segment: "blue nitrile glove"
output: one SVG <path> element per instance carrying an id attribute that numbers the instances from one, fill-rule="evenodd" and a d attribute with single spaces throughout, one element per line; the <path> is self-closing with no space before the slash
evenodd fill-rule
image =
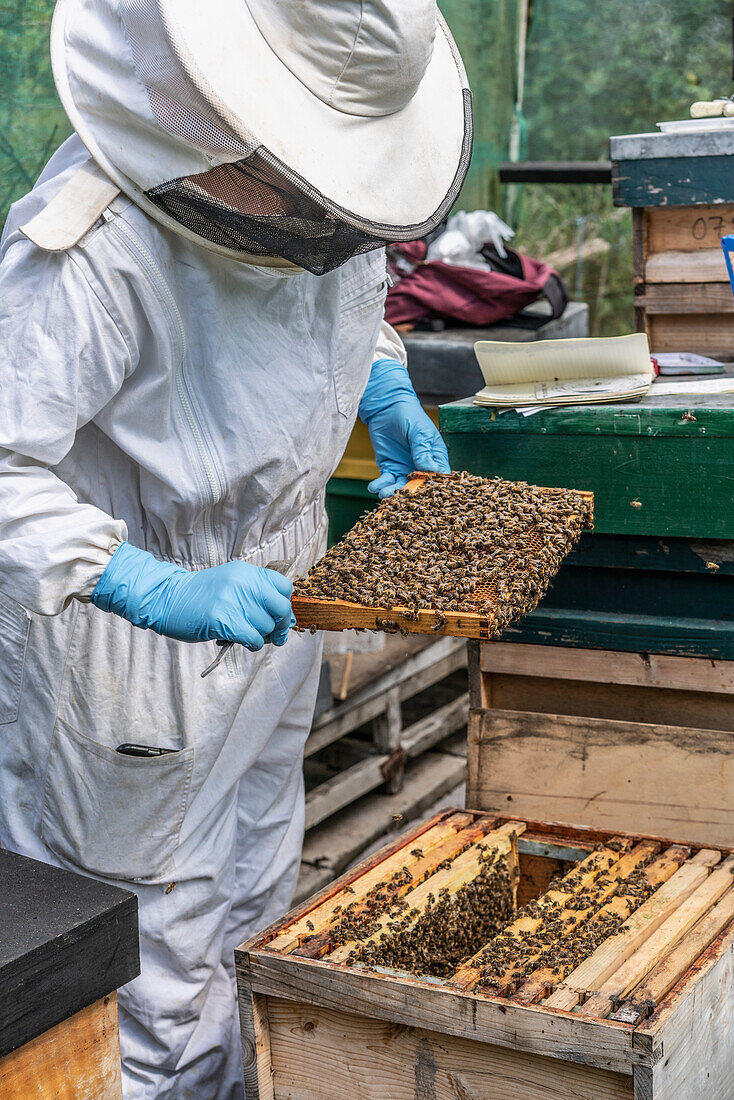
<path id="1" fill-rule="evenodd" d="M 114 553 L 92 593 L 91 600 L 98 608 L 117 614 L 135 625 L 178 640 L 191 641 L 219 640 L 237 642 L 252 650 L 260 650 L 266 641 L 282 647 L 295 620 L 290 603 L 292 583 L 278 572 L 240 561 L 231 561 L 215 567 L 192 571 L 156 559 L 150 553 L 123 542 Z"/>
<path id="2" fill-rule="evenodd" d="M 450 473 L 447 449 L 436 427 L 424 411 L 412 385 L 407 369 L 396 360 L 382 359 L 373 363 L 369 380 L 359 406 L 359 416 L 367 426 L 381 475 L 368 485 L 369 492 L 378 494 L 380 498 L 388 497 L 405 485 L 414 470 L 444 473 Z"/>

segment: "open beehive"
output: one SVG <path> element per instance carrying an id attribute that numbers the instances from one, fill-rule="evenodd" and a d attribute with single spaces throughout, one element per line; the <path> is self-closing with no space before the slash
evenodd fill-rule
<path id="1" fill-rule="evenodd" d="M 416 473 L 403 490 L 366 515 L 306 576 L 295 583 L 292 605 L 300 629 L 342 630 L 350 628 L 409 633 L 433 633 L 487 640 L 498 635 L 506 625 L 531 610 L 540 600 L 567 553 L 574 547 L 582 529 L 593 526 L 593 494 L 584 491 L 546 488 L 479 478 L 466 474 L 443 475 Z M 446 586 L 456 585 L 456 598 L 432 606 L 430 596 L 409 605 L 401 600 L 397 581 L 395 598 L 388 603 L 366 598 L 357 600 L 340 597 L 340 589 L 360 589 L 339 568 L 340 557 L 352 564 L 345 572 L 365 562 L 371 575 L 389 589 L 391 577 L 405 576 L 406 560 L 411 573 L 419 577 L 437 563 L 446 577 Z M 492 495 L 508 489 L 516 502 L 516 514 L 505 507 L 502 524 L 492 526 L 496 516 Z M 442 515 L 440 487 L 450 486 L 457 513 Z M 474 578 L 470 586 L 461 586 L 461 565 L 466 565 L 465 548 Z M 462 494 L 476 506 L 462 513 Z M 484 492 L 484 508 L 476 508 L 477 489 Z"/>
<path id="2" fill-rule="evenodd" d="M 734 1024 L 731 999 L 734 962 L 734 857 L 729 850 L 457 810 L 440 814 L 381 851 L 237 952 L 248 1097 L 435 1097 L 663 1097 L 667 1100 L 697 1095 L 703 1072 L 707 1097 L 734 1097 Z M 425 1073 L 435 1091 L 420 1092 L 415 1083 Z M 496 1087 L 505 1073 L 513 1088 Z"/>

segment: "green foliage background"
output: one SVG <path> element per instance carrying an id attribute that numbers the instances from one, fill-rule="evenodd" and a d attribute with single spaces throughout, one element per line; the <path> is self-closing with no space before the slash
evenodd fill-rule
<path id="1" fill-rule="evenodd" d="M 525 159 L 596 159 L 608 156 L 608 135 L 654 129 L 656 121 L 686 116 L 692 99 L 728 95 L 732 90 L 731 0 L 531 0 L 523 121 Z M 613 209 L 608 187 L 529 186 L 501 195 L 494 168 L 507 157 L 515 103 L 519 0 L 438 0 L 464 56 L 475 100 L 475 154 L 461 203 L 466 209 L 485 205 L 506 213 L 511 208 L 519 247 L 539 257 L 556 256 L 574 295 L 590 302 L 594 333 L 620 332 L 631 328 L 631 220 L 628 212 Z M 53 0 L 0 0 L 0 224 L 10 203 L 32 186 L 49 155 L 71 131 L 54 89 L 47 47 Z M 578 241 L 592 242 L 592 257 L 578 264 Z"/>
<path id="2" fill-rule="evenodd" d="M 607 158 L 609 135 L 653 131 L 658 121 L 688 117 L 691 101 L 729 95 L 732 91 L 732 0 L 532 0 L 524 107 L 527 130 L 527 160 L 602 159 Z M 633 329 L 632 300 L 631 217 L 629 211 L 613 207 L 608 186 L 525 186 L 514 209 L 518 247 L 539 257 L 576 250 L 580 233 L 586 242 L 605 242 L 609 247 L 581 265 L 575 260 L 560 266 L 573 294 L 589 303 L 592 334 L 612 335 Z"/>
<path id="3" fill-rule="evenodd" d="M 53 4 L 48 0 L 0 0 L 0 224 L 4 221 L 10 203 L 31 188 L 50 154 L 70 134 L 70 126 L 56 95 L 50 64 L 48 38 Z"/>

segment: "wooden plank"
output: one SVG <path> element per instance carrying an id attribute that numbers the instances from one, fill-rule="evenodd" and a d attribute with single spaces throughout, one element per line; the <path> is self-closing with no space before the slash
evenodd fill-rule
<path id="1" fill-rule="evenodd" d="M 728 204 L 734 201 L 734 185 L 731 179 L 731 156 L 726 154 L 642 157 L 634 160 L 612 160 L 613 202 L 617 205 L 637 207 L 692 205 Z"/>
<path id="2" fill-rule="evenodd" d="M 417 756 L 433 747 L 450 734 L 467 724 L 469 707 L 469 693 L 467 692 L 441 707 L 404 731 L 401 746 L 409 758 Z"/>
<path id="3" fill-rule="evenodd" d="M 456 857 L 448 868 L 437 871 L 407 895 L 411 910 L 416 910 L 417 914 L 412 923 L 418 920 L 428 905 L 429 897 L 438 898 L 439 892 L 444 888 L 454 893 L 478 874 L 480 867 L 480 857 L 490 849 L 509 856 L 513 851 L 515 863 L 517 858 L 516 839 L 524 830 L 524 824 L 514 822 L 493 830 Z M 377 919 L 375 930 L 363 940 L 351 940 L 339 946 L 328 957 L 332 963 L 345 963 L 350 954 L 359 947 L 378 940 L 395 918 L 395 912 L 391 909 Z"/>
<path id="4" fill-rule="evenodd" d="M 643 213 L 649 248 L 649 252 L 657 252 L 714 250 L 719 248 L 722 236 L 734 232 L 734 205 L 728 204 L 679 206 L 647 208 Z"/>
<path id="5" fill-rule="evenodd" d="M 397 686 L 402 702 L 466 665 L 466 648 L 462 639 L 444 638 L 426 647 L 378 679 L 365 686 L 342 705 L 324 714 L 315 722 L 306 744 L 305 755 L 310 755 L 374 718 L 385 709 L 385 694 Z"/>
<path id="6" fill-rule="evenodd" d="M 300 959 L 248 948 L 246 944 L 235 952 L 236 964 L 255 991 L 297 1002 L 304 1002 L 341 1012 L 348 1006 L 351 1012 L 400 1025 L 423 1027 L 438 1032 L 602 1068 L 629 1075 L 635 1065 L 650 1065 L 650 1051 L 634 1046 L 634 1030 L 612 1021 L 587 1020 L 568 1013 L 550 1013 L 536 1006 L 520 1006 L 498 998 L 478 996 L 409 977 L 395 977 L 332 964 L 325 960 Z"/>
<path id="7" fill-rule="evenodd" d="M 530 1004 L 540 1000 L 571 972 L 572 964 L 555 961 L 555 966 L 537 969 L 520 987 L 513 999 L 521 1003 Z M 649 885 L 656 887 L 666 882 L 677 870 L 690 854 L 690 849 L 680 846 L 671 846 L 644 869 L 644 878 Z M 589 917 L 588 924 L 591 929 L 611 916 L 624 920 L 638 907 L 639 899 L 634 892 L 628 894 L 626 882 L 622 881 L 618 885 L 614 895 L 595 913 Z"/>
<path id="8" fill-rule="evenodd" d="M 305 826 L 307 830 L 318 824 L 358 798 L 372 790 L 383 785 L 386 778 L 383 769 L 391 757 L 385 755 L 370 755 L 360 762 L 333 776 L 307 793 L 305 811 Z"/>
<path id="9" fill-rule="evenodd" d="M 720 857 L 720 853 L 704 849 L 681 867 L 645 902 L 627 920 L 619 933 L 609 938 L 590 956 L 575 969 L 544 1002 L 545 1007 L 570 1011 L 582 1000 L 586 992 L 600 989 L 604 983 L 617 969 L 622 961 L 627 959 L 707 877 L 710 869 Z"/>
<path id="10" fill-rule="evenodd" d="M 112 993 L 86 1007 L 0 1059 L 0 1094 L 4 1100 L 67 1100 L 88 1098 L 96 1100 L 122 1100 L 122 1086 L 116 993 Z"/>
<path id="11" fill-rule="evenodd" d="M 369 1100 L 460 1100 L 491 1096 L 492 1100 L 546 1100 L 550 1097 L 593 1097 L 597 1100 L 632 1100 L 632 1078 L 604 1070 L 450 1036 L 420 1028 L 409 1028 L 339 1010 L 331 1010 L 271 997 L 269 1002 L 276 1095 L 297 1100 L 345 1100 L 348 1096 Z"/>
<path id="12" fill-rule="evenodd" d="M 386 695 L 384 712 L 376 717 L 373 721 L 373 741 L 378 752 L 385 753 L 389 758 L 401 750 L 402 716 L 400 696 L 398 687 L 393 687 Z M 395 759 L 386 777 L 386 790 L 390 793 L 397 793 L 402 787 L 405 756 L 400 759 Z"/>
<path id="13" fill-rule="evenodd" d="M 647 314 L 721 314 L 734 313 L 734 296 L 730 283 L 651 283 L 646 285 L 643 293 L 635 296 L 634 303 L 636 308 L 644 308 Z"/>
<path id="14" fill-rule="evenodd" d="M 437 828 L 443 829 L 443 837 L 437 843 L 436 829 L 429 831 L 407 854 L 404 848 L 361 879 L 356 880 L 350 894 L 339 894 L 317 913 L 312 915 L 313 933 L 304 937 L 297 950 L 299 956 L 319 958 L 336 946 L 332 934 L 332 922 L 336 905 L 341 909 L 349 907 L 351 920 L 358 919 L 367 913 L 369 904 L 367 882 L 370 890 L 380 883 L 387 883 L 399 872 L 407 868 L 411 875 L 410 880 L 400 882 L 391 895 L 392 902 L 408 894 L 424 876 L 432 875 L 445 860 L 452 860 L 465 848 L 483 838 L 492 828 L 493 818 L 479 819 L 475 824 L 468 823 L 459 831 L 447 827 L 457 824 L 463 815 L 457 814 Z"/>
<path id="15" fill-rule="evenodd" d="M 649 653 L 644 654 L 605 650 L 572 650 L 562 647 L 493 642 L 480 644 L 480 668 L 486 672 L 608 683 L 725 694 L 734 694 L 734 662 L 671 656 Z"/>
<path id="16" fill-rule="evenodd" d="M 278 923 L 277 934 L 267 939 L 267 950 L 288 952 L 298 945 L 300 939 L 327 926 L 334 914 L 335 908 L 343 906 L 343 889 L 347 885 L 354 890 L 354 899 L 360 900 L 387 874 L 392 874 L 404 866 L 411 847 L 420 844 L 424 851 L 428 852 L 473 822 L 475 815 L 459 812 L 443 811 L 400 837 L 368 858 L 342 877 L 327 890 Z"/>
<path id="17" fill-rule="evenodd" d="M 719 283 L 726 274 L 726 268 L 722 250 L 718 247 L 694 252 L 673 251 L 663 252 L 653 252 L 648 255 L 644 269 L 644 280 L 646 284 L 659 282 L 668 283 L 701 283 L 706 282 Z"/>
<path id="18" fill-rule="evenodd" d="M 572 184 L 577 183 L 603 184 L 608 185 L 611 181 L 611 162 L 604 160 L 558 161 L 524 161 L 501 162 L 497 170 L 501 183 L 527 183 L 531 184 L 552 183 Z"/>
<path id="19" fill-rule="evenodd" d="M 275 1100 L 268 1014 L 268 999 L 262 994 L 253 992 L 238 974 L 238 996 L 243 1069 L 247 1100 Z"/>
<path id="20" fill-rule="evenodd" d="M 575 896 L 594 885 L 600 872 L 605 872 L 609 882 L 609 893 L 615 889 L 615 870 L 621 878 L 633 869 L 643 856 L 655 850 L 657 844 L 649 842 L 621 858 L 618 848 L 603 848 L 590 854 L 568 872 L 557 888 L 546 891 L 543 898 L 548 903 L 564 906 Z M 489 945 L 485 944 L 460 967 L 449 981 L 450 986 L 465 990 L 472 990 L 482 980 L 482 966 L 481 957 Z M 543 915 L 527 915 L 523 914 L 499 933 L 503 941 L 515 941 L 519 947 L 527 935 L 541 931 L 545 922 Z M 520 966 L 512 964 L 501 975 L 497 975 L 497 986 L 500 994 L 504 995 L 516 979 Z M 569 911 L 568 918 L 573 920 L 579 915 L 574 911 Z M 629 841 L 622 842 L 621 852 L 629 847 Z M 564 916 L 560 913 L 558 919 Z"/>
<path id="21" fill-rule="evenodd" d="M 726 360 L 730 360 L 734 351 L 734 334 L 731 319 L 728 314 L 704 313 L 685 315 L 653 315 L 647 317 L 647 322 L 651 348 L 653 352 L 688 350 Z"/>
<path id="22" fill-rule="evenodd" d="M 648 249 L 648 224 L 644 211 L 636 207 L 632 212 L 632 237 L 633 259 L 633 274 L 635 281 L 644 279 L 644 264 Z"/>
<path id="23" fill-rule="evenodd" d="M 437 612 L 430 609 L 422 609 L 414 613 L 408 608 L 369 607 L 341 600 L 321 600 L 300 596 L 293 596 L 291 602 L 298 629 L 305 630 L 314 627 L 320 630 L 337 631 L 352 629 L 380 630 L 385 622 L 389 622 L 391 629 L 404 631 L 409 633 L 481 639 L 489 639 L 495 631 L 495 617 L 490 613 L 480 614 L 469 612 Z"/>
<path id="24" fill-rule="evenodd" d="M 734 987 L 734 932 L 727 931 L 715 941 L 674 988 L 653 1017 L 639 1025 L 633 1033 L 638 1044 L 649 1042 L 654 1064 L 652 1068 L 653 1100 L 730 1100 L 734 1093 L 734 1013 L 732 1009 L 732 991 Z"/>
<path id="25" fill-rule="evenodd" d="M 734 727 L 734 695 L 604 683 L 590 681 L 483 673 L 491 689 L 493 709 L 543 712 L 587 717 L 733 731 Z"/>
<path id="26" fill-rule="evenodd" d="M 734 867 L 734 856 L 730 856 L 685 900 L 674 911 L 642 944 L 599 988 L 579 1009 L 579 1013 L 586 1016 L 606 1017 L 619 1002 L 654 968 L 661 959 L 723 895 L 731 886 Z"/>
<path id="27" fill-rule="evenodd" d="M 681 617 L 677 615 L 651 614 L 641 607 L 642 614 L 634 614 L 601 610 L 587 611 L 567 607 L 554 608 L 543 603 L 516 626 L 508 627 L 503 636 L 506 640 L 541 645 L 550 644 L 578 649 L 598 648 L 607 650 L 635 652 L 648 650 L 670 655 L 731 661 L 734 656 L 734 624 L 715 618 L 715 613 L 709 617 Z M 681 535 L 688 524 L 690 513 L 684 520 L 679 512 L 676 518 L 667 513 Z M 718 479 L 719 474 L 699 469 L 699 473 L 685 477 Z M 729 539 L 733 532 L 723 524 L 719 524 L 719 537 Z M 658 512 L 655 521 L 663 527 L 666 522 Z M 660 467 L 654 476 L 665 476 Z M 696 722 L 692 724 L 706 727 L 707 723 Z"/>
<path id="28" fill-rule="evenodd" d="M 635 1026 L 653 1010 L 712 942 L 734 919 L 734 889 L 729 889 L 720 901 L 699 921 L 688 935 L 662 959 L 633 991 L 612 1018 Z"/>
<path id="29" fill-rule="evenodd" d="M 470 639 L 467 643 L 467 667 L 470 696 L 470 706 L 476 708 L 485 708 L 491 705 L 491 699 L 488 693 L 488 682 L 481 673 L 480 661 L 481 643 Z"/>
<path id="30" fill-rule="evenodd" d="M 530 819 L 543 815 L 608 829 L 673 836 L 687 842 L 729 845 L 734 839 L 734 741 L 730 733 L 651 724 L 507 711 L 471 712 L 469 722 L 469 758 L 472 763 L 467 788 L 467 804 L 493 811 L 511 807 L 513 812 Z"/>

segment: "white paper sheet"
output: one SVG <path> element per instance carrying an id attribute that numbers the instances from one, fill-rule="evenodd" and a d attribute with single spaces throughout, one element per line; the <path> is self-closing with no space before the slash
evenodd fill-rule
<path id="1" fill-rule="evenodd" d="M 645 393 L 653 378 L 647 339 L 642 332 L 621 337 L 568 340 L 550 340 L 527 343 L 477 341 L 475 351 L 486 385 L 474 398 L 477 404 L 514 407 L 539 404 L 567 404 L 628 399 Z"/>

